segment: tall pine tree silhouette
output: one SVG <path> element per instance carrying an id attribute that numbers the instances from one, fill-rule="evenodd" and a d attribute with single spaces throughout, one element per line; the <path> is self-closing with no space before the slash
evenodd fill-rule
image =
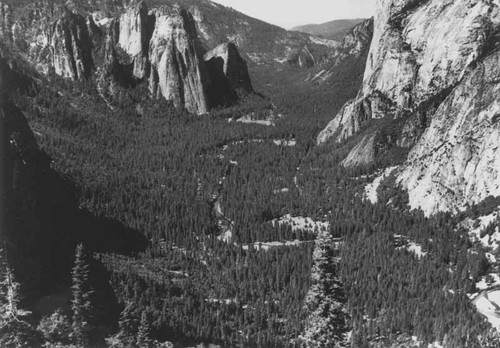
<path id="1" fill-rule="evenodd" d="M 90 268 L 88 256 L 84 248 L 83 244 L 79 244 L 76 249 L 74 266 L 72 272 L 72 300 L 71 304 L 72 314 L 72 338 L 75 344 L 80 347 L 88 347 L 91 339 L 91 333 L 93 329 L 92 322 L 92 315 L 93 311 L 92 298 L 93 291 L 90 282 Z"/>
<path id="2" fill-rule="evenodd" d="M 23 317 L 29 316 L 30 312 L 20 309 L 19 304 L 21 298 L 20 293 L 20 285 L 16 280 L 13 271 L 8 262 L 5 248 L 0 250 L 0 347 L 30 347 L 34 345 L 37 339 L 35 330 L 30 325 Z"/>

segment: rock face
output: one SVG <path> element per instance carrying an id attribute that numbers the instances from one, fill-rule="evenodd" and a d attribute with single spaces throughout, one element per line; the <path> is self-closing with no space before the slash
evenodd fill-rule
<path id="1" fill-rule="evenodd" d="M 420 208 L 429 215 L 439 211 L 455 211 L 469 204 L 478 203 L 489 196 L 500 196 L 500 50 L 495 51 L 476 66 L 441 105 L 433 117 L 430 125 L 410 154 L 407 162 L 398 178 L 398 182 L 408 190 L 411 207 Z"/>
<path id="2" fill-rule="evenodd" d="M 82 16 L 67 10 L 62 17 L 52 26 L 49 42 L 51 49 L 52 65 L 56 74 L 76 80 L 87 78 L 91 75 L 93 67 L 92 47 L 93 47 L 87 24 L 87 20 Z"/>
<path id="3" fill-rule="evenodd" d="M 226 43 L 218 46 L 204 55 L 204 59 L 206 63 L 212 84 L 209 92 L 210 96 L 210 100 L 213 105 L 226 105 L 237 100 L 239 95 L 247 94 L 253 92 L 253 88 L 251 82 L 248 70 L 247 64 L 238 51 L 237 46 L 233 43 Z"/>
<path id="4" fill-rule="evenodd" d="M 103 11 L 87 13 L 70 1 L 64 6 L 47 6 L 33 12 L 29 20 L 19 21 L 18 28 L 31 28 L 18 41 L 22 42 L 22 49 L 39 71 L 47 73 L 52 71 L 61 76 L 75 80 L 86 79 L 96 74 L 99 92 L 105 98 L 111 97 L 121 88 L 133 87 L 148 81 L 152 96 L 170 101 L 176 106 L 197 114 L 205 114 L 214 106 L 227 104 L 243 92 L 251 92 L 252 88 L 246 64 L 234 44 L 224 44 L 210 52 L 207 62 L 202 58 L 205 51 L 198 36 L 197 23 L 190 13 L 171 4 L 150 10 L 144 1 L 129 1 L 117 7 L 114 18 L 107 18 Z M 10 21 L 10 9 L 6 6 L 0 5 L 0 35 L 12 37 Z M 215 78 L 219 88 L 212 86 L 211 77 Z M 222 66 L 215 62 L 221 59 Z"/>
<path id="5" fill-rule="evenodd" d="M 113 34 L 117 37 L 117 44 L 125 53 L 129 55 L 133 62 L 133 77 L 140 79 L 145 78 L 148 73 L 148 52 L 150 36 L 150 32 L 151 22 L 154 26 L 154 21 L 150 21 L 148 15 L 148 10 L 144 1 L 131 7 L 117 19 L 117 22 L 111 25 L 119 30 Z"/>
<path id="6" fill-rule="evenodd" d="M 151 63 L 150 92 L 157 97 L 162 96 L 167 100 L 172 101 L 176 107 L 185 106 L 188 111 L 198 114 L 203 114 L 207 112 L 210 106 L 207 93 L 207 87 L 210 83 L 207 71 L 197 43 L 197 35 L 194 21 L 191 15 L 185 10 L 181 10 L 177 14 L 171 14 L 157 13 L 155 29 L 150 42 L 149 54 Z"/>
<path id="7" fill-rule="evenodd" d="M 378 135 L 377 133 L 364 136 L 361 140 L 351 151 L 345 160 L 341 164 L 345 167 L 353 167 L 365 165 L 368 165 L 374 162 L 376 154 L 376 139 Z"/>
<path id="8" fill-rule="evenodd" d="M 469 65 L 477 61 L 487 49 L 488 44 L 500 21 L 498 1 L 462 0 L 458 1 L 422 0 L 415 1 L 405 0 L 378 0 L 376 10 L 373 39 L 365 72 L 363 87 L 356 99 L 351 101 L 347 109 L 352 110 L 353 114 L 340 113 L 336 118 L 318 138 L 318 143 L 322 143 L 336 134 L 334 140 L 339 142 L 358 131 L 368 120 L 386 117 L 401 117 L 416 110 L 419 106 L 428 102 L 446 90 L 454 87 L 461 81 Z"/>
<path id="9" fill-rule="evenodd" d="M 341 142 L 372 124 L 371 120 L 385 118 L 383 124 L 393 126 L 397 131 L 395 143 L 400 148 L 411 149 L 408 159 L 397 174 L 397 182 L 409 192 L 410 203 L 413 208 L 422 208 L 427 215 L 442 211 L 456 211 L 470 204 L 477 203 L 489 196 L 500 196 L 500 1 L 457 0 L 453 1 L 423 0 L 378 0 L 374 26 L 374 35 L 366 67 L 363 86 L 357 97 L 349 102 L 318 137 L 318 143 L 329 141 Z M 353 163 L 353 158 L 364 158 L 358 153 L 370 153 L 365 146 L 372 139 L 365 135 L 343 163 Z"/>
<path id="10" fill-rule="evenodd" d="M 107 71 L 107 78 L 99 80 L 113 80 L 106 89 L 112 91 L 115 82 L 127 88 L 148 79 L 151 95 L 170 101 L 177 107 L 199 115 L 207 113 L 212 106 L 223 105 L 236 98 L 241 91 L 251 92 L 252 88 L 246 63 L 240 55 L 234 44 L 224 44 L 209 52 L 205 63 L 196 27 L 196 22 L 190 13 L 177 7 L 164 7 L 149 11 L 144 1 L 127 6 L 124 13 L 113 19 L 106 21 L 101 18 L 96 25 L 92 18 L 87 19 L 87 31 L 83 30 L 83 18 L 72 12 L 56 23 L 55 38 L 50 41 L 54 52 L 54 66 L 57 74 L 76 79 L 88 77 L 92 68 L 92 64 L 82 65 L 79 61 L 87 61 L 78 58 L 90 52 L 90 57 L 97 55 L 96 50 L 100 46 L 105 46 L 104 51 L 103 67 L 96 66 Z M 58 39 L 69 36 L 71 45 L 59 49 Z M 88 33 L 89 41 L 73 39 L 72 32 L 83 36 Z M 217 84 L 212 86 L 212 76 Z M 104 40 L 96 37 L 103 34 Z M 104 81 L 100 87 L 106 87 Z M 72 22 L 67 21 L 66 17 L 70 18 Z M 223 65 L 218 64 L 219 59 Z"/>
<path id="11" fill-rule="evenodd" d="M 361 54 L 368 46 L 369 48 L 373 35 L 373 19 L 367 19 L 356 25 L 344 38 L 339 48 L 338 59 L 343 59 L 349 56 L 357 56 Z"/>

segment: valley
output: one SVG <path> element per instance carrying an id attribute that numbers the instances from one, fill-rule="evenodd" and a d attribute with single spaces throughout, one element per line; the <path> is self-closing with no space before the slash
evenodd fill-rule
<path id="1" fill-rule="evenodd" d="M 442 1 L 378 0 L 375 18 L 345 23 L 317 36 L 276 27 L 207 0 L 71 1 L 42 0 L 35 2 L 0 0 L 1 241 L 0 252 L 0 346 L 10 347 L 346 347 L 416 347 L 487 348 L 499 345 L 500 205 L 498 186 L 498 60 L 500 49 L 500 2 L 459 0 L 444 6 Z"/>

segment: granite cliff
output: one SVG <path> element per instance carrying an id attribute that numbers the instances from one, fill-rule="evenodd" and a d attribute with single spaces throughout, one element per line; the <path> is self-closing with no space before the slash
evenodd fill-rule
<path id="1" fill-rule="evenodd" d="M 206 113 L 211 106 L 207 96 L 207 88 L 210 83 L 201 52 L 197 45 L 197 34 L 192 16 L 186 10 L 181 10 L 178 14 L 172 15 L 160 12 L 156 13 L 156 22 L 154 32 L 151 39 L 149 51 L 151 65 L 150 90 L 153 95 L 158 96 L 162 95 L 167 100 L 171 100 L 176 107 L 184 105 L 188 111 L 199 114 Z"/>
<path id="2" fill-rule="evenodd" d="M 46 5 L 39 10 L 30 12 L 33 18 L 31 23 L 18 21 L 18 26 L 26 27 L 30 25 L 29 33 L 24 34 L 17 40 L 23 43 L 18 45 L 29 57 L 32 63 L 43 73 L 53 72 L 63 77 L 80 80 L 96 76 L 101 91 L 113 94 L 117 85 L 128 87 L 147 82 L 152 96 L 165 99 L 172 102 L 175 106 L 196 114 L 205 114 L 213 107 L 221 104 L 221 99 L 234 101 L 241 91 L 252 92 L 251 83 L 246 64 L 234 44 L 226 44 L 226 53 L 222 52 L 224 48 L 216 48 L 212 55 L 219 53 L 225 62 L 221 72 L 227 80 L 225 95 L 209 95 L 212 76 L 216 75 L 213 64 L 204 60 L 205 47 L 198 35 L 198 24 L 190 12 L 178 6 L 171 5 L 148 8 L 145 1 L 131 1 L 123 4 L 123 9 L 110 18 L 102 11 L 93 12 L 85 11 L 69 2 L 64 6 Z M 11 7 L 1 4 L 0 33 L 7 41 L 12 41 Z"/>
<path id="3" fill-rule="evenodd" d="M 208 72 L 212 83 L 212 87 L 209 92 L 211 94 L 210 98 L 216 105 L 226 105 L 231 103 L 238 99 L 238 96 L 254 92 L 253 89 L 246 62 L 241 56 L 235 44 L 231 43 L 226 43 L 218 46 L 204 55 L 204 59 L 208 68 Z"/>
<path id="4" fill-rule="evenodd" d="M 390 120 L 397 129 L 392 140 L 395 147 L 411 149 L 408 159 L 402 167 L 397 180 L 409 193 L 411 207 L 421 207 L 428 215 L 443 210 L 454 211 L 467 204 L 476 203 L 490 195 L 500 195 L 498 180 L 500 174 L 498 160 L 498 113 L 500 100 L 498 90 L 498 62 L 500 23 L 500 2 L 471 0 L 449 1 L 427 0 L 421 1 L 397 0 L 378 0 L 374 23 L 374 34 L 365 70 L 363 86 L 357 97 L 349 102 L 319 135 L 317 140 L 319 144 L 329 141 L 341 142 L 357 134 L 360 130 L 369 129 L 379 120 Z M 356 149 L 366 148 L 366 138 L 362 138 Z"/>

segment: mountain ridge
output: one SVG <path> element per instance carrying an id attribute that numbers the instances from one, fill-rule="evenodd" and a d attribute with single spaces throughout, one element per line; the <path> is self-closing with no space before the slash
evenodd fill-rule
<path id="1" fill-rule="evenodd" d="M 345 36 L 356 26 L 367 19 L 363 18 L 357 18 L 355 19 L 339 19 L 317 24 L 309 24 L 297 26 L 289 30 L 301 32 L 337 41 L 342 41 Z"/>

